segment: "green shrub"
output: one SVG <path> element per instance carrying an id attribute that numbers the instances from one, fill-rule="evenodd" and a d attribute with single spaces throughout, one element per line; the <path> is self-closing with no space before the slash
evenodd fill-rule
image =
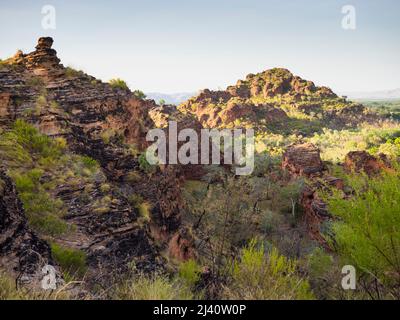
<path id="1" fill-rule="evenodd" d="M 384 153 L 391 157 L 396 157 L 400 152 L 400 147 L 390 143 L 390 142 L 395 140 L 400 134 L 400 128 L 399 123 L 387 122 L 370 125 L 364 125 L 359 128 L 355 128 L 347 130 L 335 130 L 324 128 L 320 134 L 316 134 L 312 137 L 306 139 L 317 146 L 321 149 L 321 157 L 323 160 L 330 161 L 335 163 L 342 162 L 347 154 L 351 151 L 362 150 L 370 150 L 375 153 L 379 152 Z"/>
<path id="2" fill-rule="evenodd" d="M 172 280 L 166 276 L 158 274 L 146 275 L 141 274 L 131 279 L 125 281 L 114 290 L 113 299 L 124 300 L 189 300 L 193 298 L 193 295 L 187 287 L 176 279 Z"/>
<path id="3" fill-rule="evenodd" d="M 370 178 L 364 175 L 352 175 L 347 179 L 353 191 L 351 197 L 347 197 L 339 190 L 332 190 L 332 195 L 324 195 L 329 211 L 338 218 L 333 224 L 334 240 L 328 238 L 333 248 L 337 250 L 343 263 L 353 265 L 364 283 L 364 288 L 373 298 L 400 298 L 399 278 L 400 272 L 400 264 L 399 260 L 400 254 L 400 187 L 400 172 L 397 167 L 395 172 L 384 172 L 381 176 Z"/>
<path id="4" fill-rule="evenodd" d="M 100 191 L 103 193 L 107 193 L 111 190 L 111 186 L 108 184 L 105 183 L 100 186 Z"/>
<path id="5" fill-rule="evenodd" d="M 201 267 L 197 264 L 195 260 L 191 259 L 189 260 L 184 262 L 180 264 L 179 269 L 179 278 L 186 282 L 188 286 L 193 288 L 195 285 L 200 279 L 201 271 Z"/>
<path id="6" fill-rule="evenodd" d="M 110 128 L 109 128 L 102 131 L 100 136 L 104 143 L 107 144 L 111 143 L 111 142 L 120 136 L 114 129 Z M 119 140 L 121 139 L 116 139 Z"/>
<path id="7" fill-rule="evenodd" d="M 133 207 L 138 208 L 144 201 L 143 197 L 138 194 L 132 194 L 128 196 L 128 201 Z"/>
<path id="8" fill-rule="evenodd" d="M 154 172 L 156 168 L 154 165 L 152 165 L 147 161 L 146 156 L 147 155 L 143 154 L 138 157 L 139 162 L 139 165 L 140 169 L 141 169 L 147 173 L 154 173 Z"/>
<path id="9" fill-rule="evenodd" d="M 253 240 L 246 248 L 242 249 L 240 257 L 234 264 L 233 270 L 231 275 L 232 279 L 228 285 L 224 288 L 223 294 L 223 298 L 228 299 L 264 300 L 269 299 L 277 300 L 306 299 L 312 299 L 314 298 L 307 281 L 296 274 L 297 262 L 280 255 L 276 249 L 272 248 L 266 257 L 263 244 L 257 247 L 257 242 Z"/>
<path id="10" fill-rule="evenodd" d="M 48 194 L 40 183 L 40 179 L 43 174 L 43 170 L 36 168 L 27 171 L 23 173 L 11 173 L 17 189 L 30 225 L 36 230 L 44 234 L 54 236 L 62 234 L 68 231 L 69 227 L 67 223 L 61 219 L 61 217 L 64 211 L 63 207 L 64 205 L 60 199 L 55 200 Z"/>
<path id="11" fill-rule="evenodd" d="M 15 167 L 30 166 L 32 163 L 32 158 L 27 149 L 23 146 L 17 142 L 17 138 L 14 132 L 8 132 L 0 135 L 0 157 L 3 161 L 7 163 L 9 167 Z"/>
<path id="12" fill-rule="evenodd" d="M 83 251 L 75 249 L 64 247 L 55 243 L 51 244 L 52 255 L 55 260 L 60 266 L 62 270 L 67 276 L 74 277 L 83 277 L 85 274 L 87 269 L 86 262 L 86 255 Z"/>
<path id="13" fill-rule="evenodd" d="M 82 156 L 81 159 L 82 162 L 86 168 L 93 172 L 93 171 L 99 167 L 98 161 L 88 156 Z"/>
<path id="14" fill-rule="evenodd" d="M 143 202 L 137 207 L 139 211 L 139 214 L 141 218 L 144 222 L 149 222 L 151 219 L 151 213 L 152 205 L 148 202 Z"/>
<path id="15" fill-rule="evenodd" d="M 315 278 L 320 277 L 330 269 L 333 263 L 333 257 L 325 252 L 322 248 L 317 247 L 308 257 L 308 268 L 310 273 L 310 277 L 314 279 Z"/>
<path id="16" fill-rule="evenodd" d="M 118 88 L 124 90 L 129 90 L 129 88 L 126 82 L 120 78 L 110 79 L 109 84 L 114 88 Z"/>
<path id="17" fill-rule="evenodd" d="M 17 189 L 20 193 L 30 192 L 30 193 L 34 192 L 36 187 L 39 182 L 39 180 L 43 174 L 43 171 L 40 169 L 33 169 L 24 174 L 16 174 L 14 178 Z"/>
<path id="18" fill-rule="evenodd" d="M 67 143 L 66 139 L 61 137 L 58 137 L 54 139 L 54 143 L 56 148 L 59 150 L 65 150 L 67 147 Z"/>
<path id="19" fill-rule="evenodd" d="M 135 96 L 140 99 L 145 99 L 146 97 L 146 95 L 140 90 L 134 90 L 133 92 L 134 96 Z"/>
<path id="20" fill-rule="evenodd" d="M 52 139 L 45 135 L 40 134 L 36 128 L 22 120 L 18 119 L 14 124 L 12 133 L 17 143 L 18 143 L 32 153 L 44 157 L 54 158 L 60 156 L 62 151 L 59 147 Z"/>
<path id="21" fill-rule="evenodd" d="M 35 115 L 40 115 L 42 110 L 47 106 L 47 99 L 46 95 L 45 95 L 41 94 L 43 95 L 38 96 L 35 103 Z"/>
<path id="22" fill-rule="evenodd" d="M 0 271 L 0 300 L 15 300 L 30 299 L 30 297 L 28 293 L 24 290 L 18 290 L 16 287 L 15 280 L 10 277 L 7 275 L 2 271 Z"/>
<path id="23" fill-rule="evenodd" d="M 73 78 L 82 76 L 84 74 L 83 71 L 77 70 L 69 66 L 66 68 L 65 69 L 65 74 L 67 78 Z"/>
<path id="24" fill-rule="evenodd" d="M 47 213 L 42 215 L 36 215 L 28 214 L 29 223 L 34 229 L 38 231 L 42 234 L 53 236 L 59 236 L 64 234 L 71 229 L 69 225 L 59 217 L 55 215 Z"/>

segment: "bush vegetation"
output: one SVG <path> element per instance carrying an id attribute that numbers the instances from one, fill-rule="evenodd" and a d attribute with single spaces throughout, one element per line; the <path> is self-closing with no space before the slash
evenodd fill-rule
<path id="1" fill-rule="evenodd" d="M 297 262 L 280 255 L 275 248 L 270 249 L 266 256 L 263 244 L 258 246 L 256 241 L 252 240 L 247 247 L 243 248 L 239 258 L 235 261 L 231 275 L 231 279 L 225 287 L 223 293 L 223 298 L 227 299 L 242 300 L 264 300 L 268 299 L 277 300 L 313 299 L 314 298 L 307 280 L 300 277 L 296 274 Z"/>
<path id="2" fill-rule="evenodd" d="M 129 90 L 129 88 L 126 82 L 120 78 L 110 79 L 109 84 L 114 88 L 116 88 L 124 90 Z"/>
<path id="3" fill-rule="evenodd" d="M 134 90 L 133 92 L 134 96 L 135 96 L 140 99 L 145 99 L 146 97 L 146 95 L 140 90 Z"/>
<path id="4" fill-rule="evenodd" d="M 349 264 L 356 268 L 362 289 L 373 299 L 386 298 L 400 299 L 399 277 L 400 273 L 400 216 L 399 212 L 400 204 L 400 173 L 398 169 L 393 171 L 384 173 L 380 176 L 369 178 L 365 175 L 352 175 L 347 179 L 352 189 L 351 197 L 347 197 L 339 190 L 333 190 L 331 195 L 324 195 L 330 211 L 339 218 L 331 227 L 335 238 L 329 241 L 338 254 L 344 265 Z"/>
<path id="5" fill-rule="evenodd" d="M 16 286 L 16 281 L 5 272 L 2 270 L 0 270 L 0 301 L 5 300 L 66 300 L 71 299 L 71 295 L 61 289 L 56 292 L 30 289 L 26 287 Z"/>
<path id="6" fill-rule="evenodd" d="M 69 66 L 65 68 L 65 73 L 66 77 L 70 79 L 83 76 L 84 74 L 84 72 L 80 70 L 77 70 Z"/>
<path id="7" fill-rule="evenodd" d="M 64 247 L 58 244 L 52 243 L 51 247 L 52 255 L 55 260 L 60 266 L 64 276 L 65 280 L 71 280 L 77 278 L 82 278 L 85 274 L 87 269 L 86 262 L 86 256 L 84 252 L 80 250 Z"/>
<path id="8" fill-rule="evenodd" d="M 10 131 L 0 132 L 0 159 L 7 166 L 10 175 L 14 181 L 30 225 L 41 234 L 54 237 L 75 230 L 63 218 L 67 210 L 62 200 L 53 194 L 55 187 L 68 181 L 71 185 L 84 182 L 87 186 L 99 170 L 98 162 L 89 157 L 68 154 L 66 140 L 60 137 L 54 139 L 42 134 L 33 126 L 21 120 L 17 120 Z"/>
<path id="9" fill-rule="evenodd" d="M 120 285 L 116 287 L 112 295 L 112 299 L 123 300 L 188 300 L 193 299 L 193 295 L 189 288 L 184 283 L 178 279 L 171 279 L 164 275 L 157 273 L 147 275 L 143 274 L 132 276 L 132 278 L 124 281 Z"/>

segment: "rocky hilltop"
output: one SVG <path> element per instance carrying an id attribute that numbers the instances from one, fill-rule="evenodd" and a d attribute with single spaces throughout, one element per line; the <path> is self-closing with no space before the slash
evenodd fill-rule
<path id="1" fill-rule="evenodd" d="M 238 80 L 236 85 L 229 86 L 223 91 L 212 91 L 207 89 L 179 106 L 180 111 L 194 114 L 204 126 L 213 127 L 252 126 L 262 131 L 269 130 L 276 130 L 281 131 L 286 129 L 295 132 L 308 127 L 325 124 L 335 128 L 354 125 L 372 117 L 367 115 L 367 111 L 362 105 L 349 102 L 338 96 L 329 88 L 316 86 L 312 81 L 308 81 L 292 74 L 288 69 L 275 68 L 256 74 L 248 74 L 244 80 Z"/>

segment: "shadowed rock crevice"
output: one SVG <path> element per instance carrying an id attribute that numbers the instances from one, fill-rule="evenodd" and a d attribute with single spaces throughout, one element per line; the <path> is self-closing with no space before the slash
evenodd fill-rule
<path id="1" fill-rule="evenodd" d="M 17 278 L 17 283 L 31 286 L 39 288 L 42 279 L 45 274 L 42 272 L 42 268 L 47 265 L 57 268 L 52 258 L 50 247 L 46 242 L 38 237 L 36 233 L 31 230 L 26 219 L 23 207 L 18 197 L 14 184 L 4 171 L 4 168 L 0 168 L 0 266 L 13 274 Z M 62 283 L 61 277 L 57 273 L 58 284 Z"/>

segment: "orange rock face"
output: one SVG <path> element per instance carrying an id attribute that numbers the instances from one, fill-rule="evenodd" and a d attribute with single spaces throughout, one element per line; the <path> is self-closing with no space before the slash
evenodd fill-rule
<path id="1" fill-rule="evenodd" d="M 349 172 L 358 172 L 356 173 L 364 172 L 368 175 L 376 174 L 380 172 L 385 169 L 388 169 L 390 165 L 387 160 L 385 155 L 381 154 L 378 159 L 365 151 L 354 151 L 348 153 L 345 158 L 344 165 L 345 170 Z"/>
<path id="2" fill-rule="evenodd" d="M 183 229 L 172 237 L 169 243 L 168 248 L 170 256 L 181 261 L 185 261 L 191 259 L 195 257 L 194 245 L 194 241 L 192 237 L 187 230 Z"/>
<path id="3" fill-rule="evenodd" d="M 318 148 L 311 144 L 306 143 L 304 144 L 296 144 L 288 147 L 283 155 L 282 168 L 288 170 L 291 175 L 296 177 L 301 176 L 305 176 L 307 177 L 315 175 L 320 175 L 326 169 L 320 157 L 320 152 Z"/>
<path id="4" fill-rule="evenodd" d="M 287 170 L 294 178 L 303 177 L 308 178 L 309 181 L 301 192 L 299 202 L 304 212 L 304 219 L 308 229 L 309 235 L 325 247 L 328 248 L 326 241 L 321 232 L 321 226 L 323 222 L 331 218 L 329 213 L 323 200 L 319 198 L 318 191 L 327 185 L 340 189 L 344 188 L 343 180 L 328 175 L 325 167 L 320 157 L 320 152 L 317 147 L 308 143 L 289 146 L 284 154 L 282 164 L 282 168 Z"/>

